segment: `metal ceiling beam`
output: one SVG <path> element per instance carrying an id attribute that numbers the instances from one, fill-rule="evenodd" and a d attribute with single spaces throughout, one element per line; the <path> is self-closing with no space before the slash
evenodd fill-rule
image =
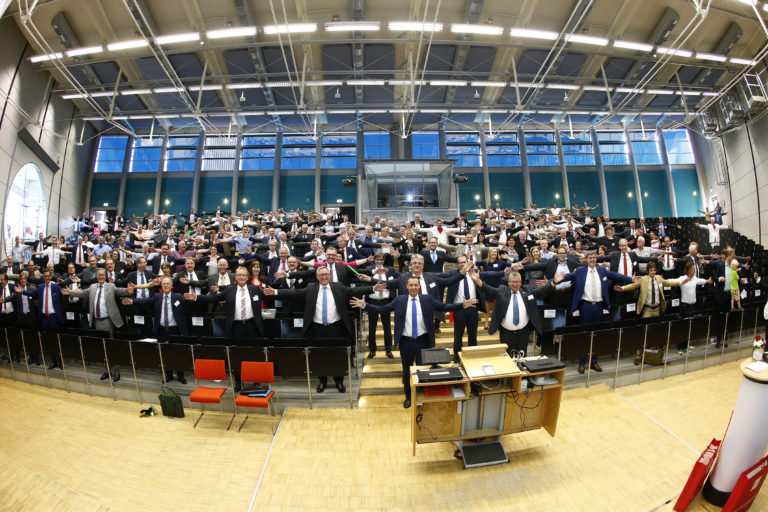
<path id="1" fill-rule="evenodd" d="M 467 24 L 477 23 L 481 11 L 485 0 L 466 0 L 465 11 L 463 21 Z M 470 45 L 461 45 L 456 47 L 452 67 L 452 72 L 458 72 L 463 71 Z M 445 103 L 453 103 L 456 92 L 456 86 L 447 87 L 445 98 Z M 460 34 L 458 38 L 462 41 L 472 41 L 474 37 L 470 34 Z"/>

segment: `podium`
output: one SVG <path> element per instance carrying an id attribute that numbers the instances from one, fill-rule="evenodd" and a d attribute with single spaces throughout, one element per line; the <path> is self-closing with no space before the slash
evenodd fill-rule
<path id="1" fill-rule="evenodd" d="M 565 368 L 536 373 L 535 377 L 546 377 L 550 383 L 529 387 L 528 379 L 532 374 L 521 370 L 507 352 L 505 343 L 464 348 L 460 354 L 462 379 L 458 380 L 430 383 L 419 382 L 416 371 L 427 367 L 412 367 L 410 374 L 412 401 L 412 449 L 415 456 L 416 444 L 442 442 L 453 442 L 462 454 L 466 468 L 509 462 L 499 440 L 504 435 L 544 428 L 551 436 L 555 435 L 565 373 Z"/>

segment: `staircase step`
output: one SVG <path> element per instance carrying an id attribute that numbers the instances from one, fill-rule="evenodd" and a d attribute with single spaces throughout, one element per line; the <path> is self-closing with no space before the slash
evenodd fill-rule
<path id="1" fill-rule="evenodd" d="M 404 398 L 401 392 L 397 394 L 375 395 L 368 395 L 360 397 L 358 401 L 358 408 L 397 408 L 401 410 Z"/>
<path id="2" fill-rule="evenodd" d="M 360 395 L 380 395 L 402 393 L 403 389 L 400 375 L 397 377 L 375 377 L 365 378 L 361 380 Z"/>
<path id="3" fill-rule="evenodd" d="M 374 364 L 365 363 L 363 367 L 362 375 L 364 379 L 376 377 L 396 377 L 402 375 L 402 366 L 400 361 L 391 362 L 395 360 L 387 360 L 390 362 L 378 362 Z"/>

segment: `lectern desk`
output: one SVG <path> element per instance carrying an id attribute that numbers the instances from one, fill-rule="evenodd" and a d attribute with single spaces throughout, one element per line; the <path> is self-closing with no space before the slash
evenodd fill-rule
<path id="1" fill-rule="evenodd" d="M 565 368 L 535 374 L 536 377 L 548 377 L 552 383 L 527 387 L 528 379 L 532 374 L 519 369 L 516 363 L 506 352 L 507 346 L 503 344 L 466 347 L 460 354 L 462 379 L 447 382 L 429 383 L 419 382 L 416 371 L 425 367 L 411 367 L 412 415 L 412 443 L 414 456 L 417 443 L 453 442 L 462 450 L 467 441 L 477 441 L 489 438 L 499 440 L 501 435 L 537 429 L 543 427 L 551 436 L 555 435 L 563 384 L 565 376 Z M 443 393 L 430 393 L 436 387 Z"/>

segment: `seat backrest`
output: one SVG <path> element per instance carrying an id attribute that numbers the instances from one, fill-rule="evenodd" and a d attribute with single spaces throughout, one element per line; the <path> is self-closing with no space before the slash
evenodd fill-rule
<path id="1" fill-rule="evenodd" d="M 274 382 L 274 366 L 272 362 L 264 362 L 242 361 L 241 366 L 241 380 L 247 382 L 254 382 L 261 383 Z"/>
<path id="2" fill-rule="evenodd" d="M 210 380 L 226 380 L 225 361 L 223 360 L 209 359 L 195 359 L 195 376 L 197 379 Z"/>

